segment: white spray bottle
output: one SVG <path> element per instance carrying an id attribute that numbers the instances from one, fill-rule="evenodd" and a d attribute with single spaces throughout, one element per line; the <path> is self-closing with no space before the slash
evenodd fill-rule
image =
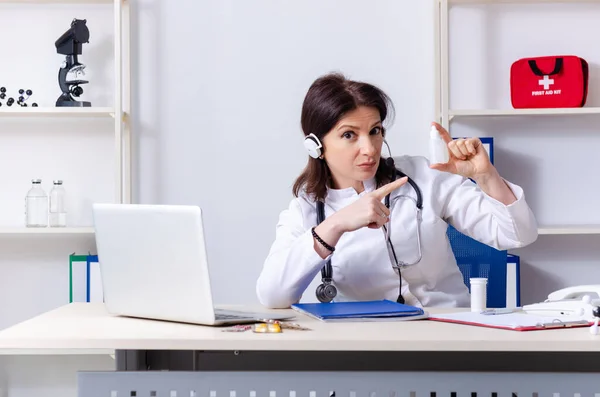
<path id="1" fill-rule="evenodd" d="M 447 145 L 442 138 L 439 133 L 435 126 L 431 126 L 429 144 L 430 162 L 431 164 L 442 163 L 446 163 L 449 161 L 449 157 Z"/>

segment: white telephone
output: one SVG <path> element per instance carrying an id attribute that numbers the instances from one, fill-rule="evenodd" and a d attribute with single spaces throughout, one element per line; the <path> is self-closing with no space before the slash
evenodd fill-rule
<path id="1" fill-rule="evenodd" d="M 583 285 L 579 286 L 568 287 L 554 292 L 548 295 L 548 301 L 552 301 L 568 299 L 573 299 L 582 298 L 586 295 L 589 295 L 591 299 L 600 299 L 600 285 Z"/>
<path id="2" fill-rule="evenodd" d="M 600 306 L 600 285 L 583 285 L 579 286 L 569 287 L 548 294 L 548 299 L 543 302 L 523 306 L 522 310 L 528 313 L 537 315 L 560 316 L 574 316 L 581 317 L 587 320 L 593 321 L 594 317 L 593 310 Z"/>

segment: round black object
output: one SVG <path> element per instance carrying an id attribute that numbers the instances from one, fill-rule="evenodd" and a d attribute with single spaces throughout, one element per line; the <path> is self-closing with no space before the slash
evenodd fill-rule
<path id="1" fill-rule="evenodd" d="M 72 95 L 76 97 L 78 97 L 82 95 L 83 93 L 83 88 L 79 86 L 76 86 L 72 88 Z"/>
<path id="2" fill-rule="evenodd" d="M 337 294 L 337 290 L 334 285 L 328 284 L 322 284 L 317 287 L 316 294 L 318 300 L 323 303 L 328 303 L 332 301 L 335 297 Z"/>

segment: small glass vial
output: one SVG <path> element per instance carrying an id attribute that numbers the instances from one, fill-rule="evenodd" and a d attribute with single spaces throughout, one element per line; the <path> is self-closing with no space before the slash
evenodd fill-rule
<path id="1" fill-rule="evenodd" d="M 25 202 L 26 226 L 29 227 L 48 227 L 48 196 L 41 186 L 41 179 L 32 179 L 32 186 L 26 195 Z"/>
<path id="2" fill-rule="evenodd" d="M 66 195 L 62 180 L 53 180 L 53 187 L 50 192 L 50 198 L 49 221 L 51 227 L 66 227 L 66 208 L 65 197 Z"/>

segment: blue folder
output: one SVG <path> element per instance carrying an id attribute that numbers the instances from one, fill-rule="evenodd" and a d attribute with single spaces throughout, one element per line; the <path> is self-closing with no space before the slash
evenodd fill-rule
<path id="1" fill-rule="evenodd" d="M 292 304 L 292 309 L 322 321 L 376 321 L 423 318 L 425 312 L 421 308 L 395 302 L 388 300 L 372 301 L 346 302 Z"/>

